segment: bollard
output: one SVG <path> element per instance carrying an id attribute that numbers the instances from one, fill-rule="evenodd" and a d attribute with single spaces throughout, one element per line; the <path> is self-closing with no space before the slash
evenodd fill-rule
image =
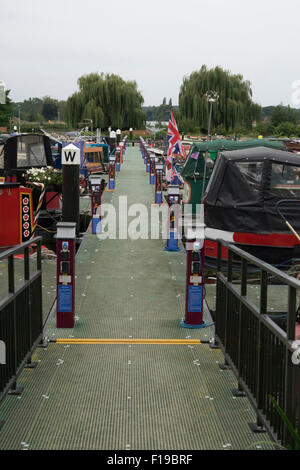
<path id="1" fill-rule="evenodd" d="M 175 185 L 168 185 L 168 200 L 169 212 L 167 232 L 167 241 L 166 245 L 164 249 L 166 251 L 180 251 L 178 233 L 178 218 L 180 206 L 180 195 L 179 186 Z"/>
<path id="2" fill-rule="evenodd" d="M 57 328 L 74 328 L 75 306 L 75 253 L 76 231 L 76 222 L 59 222 L 57 225 L 56 244 L 57 262 Z"/>
<path id="3" fill-rule="evenodd" d="M 186 250 L 187 254 L 186 269 L 186 301 L 185 316 L 180 325 L 186 328 L 202 328 L 206 326 L 205 322 L 203 320 L 203 314 L 204 280 L 204 241 L 205 237 L 204 235 L 205 223 L 199 223 L 194 227 L 187 227 L 186 234 Z"/>

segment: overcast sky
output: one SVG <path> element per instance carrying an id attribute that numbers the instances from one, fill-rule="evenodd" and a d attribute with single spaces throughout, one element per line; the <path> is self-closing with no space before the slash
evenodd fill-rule
<path id="1" fill-rule="evenodd" d="M 144 98 L 145 105 L 159 105 L 164 97 L 172 99 L 173 104 L 178 104 L 178 96 L 183 77 L 205 64 L 210 68 L 218 65 L 232 73 L 238 73 L 251 82 L 254 100 L 263 106 L 274 105 L 281 103 L 299 108 L 300 70 L 300 0 L 148 0 L 13 0 L 0 0 L 0 78 L 11 91 L 10 97 L 15 101 L 48 95 L 57 99 L 66 99 L 78 89 L 77 80 L 81 75 L 93 72 L 116 73 L 126 80 L 135 80 Z"/>

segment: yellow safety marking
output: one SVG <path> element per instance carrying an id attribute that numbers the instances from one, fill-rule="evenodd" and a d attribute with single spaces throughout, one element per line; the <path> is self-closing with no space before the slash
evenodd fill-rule
<path id="1" fill-rule="evenodd" d="M 63 344 L 174 344 L 201 344 L 201 340 L 197 339 L 135 339 L 131 338 L 117 339 L 113 339 L 107 338 L 103 339 L 91 338 L 90 339 L 86 338 L 60 338 L 56 340 L 56 343 Z"/>

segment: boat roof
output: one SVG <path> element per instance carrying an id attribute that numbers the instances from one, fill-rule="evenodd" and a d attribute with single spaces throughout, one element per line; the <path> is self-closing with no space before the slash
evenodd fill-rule
<path id="1" fill-rule="evenodd" d="M 266 159 L 276 161 L 283 163 L 289 163 L 295 165 L 300 165 L 300 158 L 298 154 L 293 153 L 289 152 L 261 146 L 262 147 L 249 148 L 238 150 L 226 151 L 222 151 L 218 153 L 218 158 L 222 157 L 226 160 L 245 161 L 243 160 L 256 161 L 261 161 Z"/>
<path id="2" fill-rule="evenodd" d="M 287 153 L 284 142 L 270 139 L 253 139 L 242 141 L 236 141 L 220 139 L 209 142 L 194 143 L 187 157 L 184 165 L 181 171 L 181 175 L 185 178 L 191 178 L 195 177 L 195 174 L 202 175 L 204 168 L 204 156 L 207 150 L 208 151 L 213 161 L 216 157 L 216 154 L 225 151 L 238 151 L 240 152 L 244 149 L 262 147 L 266 147 L 271 149 L 280 150 Z M 194 154 L 198 154 L 196 159 Z"/>
<path id="3" fill-rule="evenodd" d="M 0 153 L 0 172 L 6 171 L 17 170 L 34 167 L 50 166 L 54 166 L 49 137 L 43 134 L 27 133 L 20 134 L 16 133 L 15 135 L 10 135 L 4 140 L 0 142 L 2 149 Z"/>
<path id="4" fill-rule="evenodd" d="M 237 140 L 217 139 L 209 142 L 197 142 L 193 143 L 193 151 L 207 151 L 233 150 L 252 147 L 262 146 L 284 150 L 285 148 L 284 142 L 282 141 L 271 139 L 259 139 Z"/>

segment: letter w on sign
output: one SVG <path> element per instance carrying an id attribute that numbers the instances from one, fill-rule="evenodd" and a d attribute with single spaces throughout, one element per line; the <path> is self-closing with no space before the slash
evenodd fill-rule
<path id="1" fill-rule="evenodd" d="M 75 158 L 76 154 L 76 152 L 73 152 L 73 153 L 69 151 L 70 152 L 65 152 L 65 158 L 66 162 L 73 162 Z"/>

